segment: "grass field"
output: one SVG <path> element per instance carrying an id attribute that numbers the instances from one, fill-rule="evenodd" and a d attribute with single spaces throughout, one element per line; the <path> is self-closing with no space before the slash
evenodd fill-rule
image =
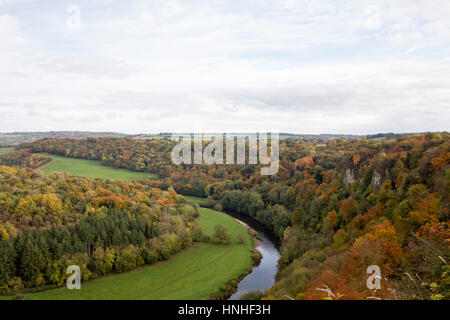
<path id="1" fill-rule="evenodd" d="M 167 261 L 161 262 L 151 266 L 145 266 L 127 273 L 111 275 L 90 281 L 82 284 L 81 290 L 70 290 L 63 288 L 25 295 L 25 299 L 44 299 L 48 300 L 69 299 L 96 299 L 100 300 L 107 299 L 207 299 L 211 293 L 218 291 L 218 287 L 231 279 L 235 278 L 244 273 L 251 265 L 251 252 L 252 248 L 250 238 L 245 229 L 231 217 L 217 211 L 205 208 L 200 208 L 200 216 L 198 223 L 206 233 L 212 234 L 215 225 L 222 224 L 234 238 L 230 245 L 218 245 L 201 243 L 183 251 Z M 238 244 L 235 236 L 240 232 L 245 235 L 246 244 Z"/>
<path id="2" fill-rule="evenodd" d="M 189 203 L 196 203 L 200 205 L 207 205 L 208 203 L 207 199 L 205 198 L 190 196 L 184 196 Z"/>
<path id="3" fill-rule="evenodd" d="M 204 232 L 211 235 L 214 231 L 214 227 L 219 224 L 223 225 L 229 232 L 233 238 L 232 242 L 237 243 L 236 234 L 241 233 L 247 237 L 250 242 L 250 238 L 245 228 L 242 227 L 235 219 L 230 216 L 215 210 L 207 208 L 200 208 L 200 217 L 197 222 Z"/>
<path id="4" fill-rule="evenodd" d="M 148 178 L 155 178 L 156 175 L 140 172 L 135 172 L 130 170 L 113 168 L 114 167 L 103 166 L 100 161 L 87 160 L 70 158 L 54 155 L 42 153 L 41 155 L 47 156 L 53 158 L 51 163 L 43 167 L 43 171 L 47 174 L 54 172 L 66 172 L 78 176 L 83 176 L 89 178 L 97 178 L 127 181 Z"/>
<path id="5" fill-rule="evenodd" d="M 13 150 L 15 148 L 9 147 L 0 147 L 0 155 L 3 154 L 4 154 L 8 152 Z"/>

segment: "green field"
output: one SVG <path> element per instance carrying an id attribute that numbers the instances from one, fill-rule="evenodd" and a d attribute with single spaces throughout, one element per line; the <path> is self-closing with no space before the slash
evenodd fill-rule
<path id="1" fill-rule="evenodd" d="M 207 205 L 208 203 L 207 199 L 205 198 L 190 196 L 183 196 L 186 198 L 187 202 L 192 203 L 196 203 L 200 205 Z"/>
<path id="2" fill-rule="evenodd" d="M 0 147 L 0 155 L 1 155 L 13 150 L 15 148 L 11 147 Z"/>
<path id="3" fill-rule="evenodd" d="M 41 153 L 40 155 L 51 157 L 52 161 L 47 165 L 42 168 L 45 173 L 49 174 L 53 172 L 66 172 L 78 176 L 83 176 L 91 179 L 96 178 L 126 181 L 149 178 L 156 178 L 156 175 L 142 172 L 137 172 L 124 169 L 119 169 L 107 166 L 103 166 L 100 161 L 87 160 L 70 158 L 49 154 Z"/>
<path id="4" fill-rule="evenodd" d="M 167 261 L 144 267 L 125 273 L 111 275 L 90 281 L 82 284 L 81 290 L 69 290 L 65 288 L 46 291 L 25 295 L 25 299 L 44 299 L 48 300 L 69 299 L 99 299 L 194 299 L 207 299 L 211 293 L 218 291 L 218 287 L 231 279 L 236 278 L 251 267 L 251 252 L 252 248 L 250 238 L 245 229 L 231 217 L 220 212 L 200 207 L 200 216 L 198 223 L 206 233 L 211 234 L 215 225 L 220 224 L 224 226 L 233 237 L 232 243 L 228 245 L 205 244 L 201 243 L 183 251 Z M 239 232 L 245 234 L 246 244 L 238 244 L 235 237 Z"/>
<path id="5" fill-rule="evenodd" d="M 229 232 L 233 238 L 233 242 L 237 243 L 236 235 L 240 232 L 246 236 L 250 239 L 246 231 L 235 219 L 230 216 L 215 210 L 207 208 L 200 208 L 200 217 L 197 223 L 202 229 L 206 233 L 211 235 L 214 231 L 214 227 L 218 224 L 223 225 Z"/>

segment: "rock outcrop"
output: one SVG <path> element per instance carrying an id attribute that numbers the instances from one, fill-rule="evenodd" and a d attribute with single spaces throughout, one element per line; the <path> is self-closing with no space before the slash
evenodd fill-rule
<path id="1" fill-rule="evenodd" d="M 355 176 L 353 170 L 354 169 L 348 168 L 345 171 L 345 172 L 343 180 L 344 185 L 347 187 L 350 185 L 354 182 L 355 182 Z"/>
<path id="2" fill-rule="evenodd" d="M 381 178 L 382 178 L 381 174 L 377 171 L 375 169 L 372 176 L 371 185 L 373 189 L 378 189 L 381 185 Z"/>

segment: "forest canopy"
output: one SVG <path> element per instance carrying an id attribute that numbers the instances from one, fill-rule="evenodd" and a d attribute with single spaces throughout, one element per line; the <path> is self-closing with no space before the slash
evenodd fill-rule
<path id="1" fill-rule="evenodd" d="M 410 135 L 383 140 L 353 139 L 337 139 L 326 141 L 308 141 L 294 139 L 280 140 L 280 171 L 275 176 L 260 176 L 259 165 L 175 165 L 170 162 L 170 152 L 174 143 L 166 139 L 136 140 L 125 138 L 45 139 L 22 145 L 20 149 L 30 153 L 43 152 L 84 159 L 100 160 L 105 165 L 155 173 L 159 178 L 142 180 L 142 185 L 167 190 L 171 187 L 180 194 L 208 197 L 208 201 L 226 210 L 235 211 L 252 217 L 274 231 L 282 243 L 276 284 L 262 295 L 267 299 L 283 299 L 287 296 L 296 299 L 364 299 L 368 298 L 399 299 L 449 299 L 449 256 L 450 234 L 448 229 L 450 178 L 450 154 L 449 133 L 444 132 Z M 366 269 L 370 265 L 379 265 L 383 276 L 382 289 L 372 293 L 365 285 Z"/>

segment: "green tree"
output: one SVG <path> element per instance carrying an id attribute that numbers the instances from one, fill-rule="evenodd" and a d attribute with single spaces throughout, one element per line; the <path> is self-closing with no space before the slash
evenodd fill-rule
<path id="1" fill-rule="evenodd" d="M 229 244 L 231 240 L 231 236 L 228 233 L 225 227 L 221 225 L 217 225 L 214 227 L 215 231 L 212 237 L 214 243 L 222 243 Z"/>

